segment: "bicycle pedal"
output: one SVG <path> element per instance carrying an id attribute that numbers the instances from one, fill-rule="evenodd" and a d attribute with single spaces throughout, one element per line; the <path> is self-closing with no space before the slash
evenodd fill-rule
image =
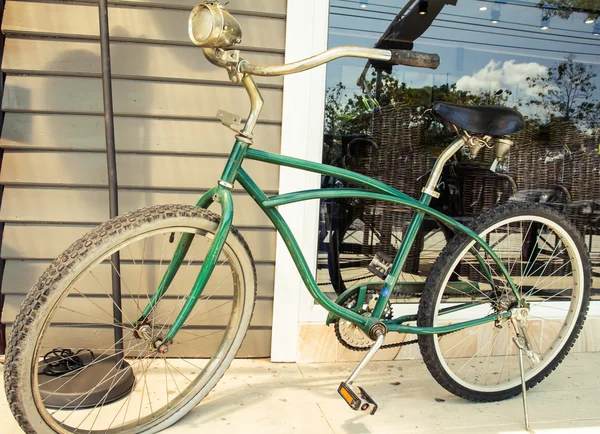
<path id="1" fill-rule="evenodd" d="M 223 110 L 219 110 L 216 117 L 220 119 L 222 124 L 235 132 L 240 133 L 242 128 L 241 117 L 230 113 Z"/>
<path id="2" fill-rule="evenodd" d="M 358 386 L 353 386 L 349 385 L 345 382 L 341 382 L 339 387 L 338 392 L 351 408 L 356 411 L 368 412 L 370 415 L 374 415 L 378 408 L 378 406 L 372 398 L 368 395 L 364 389 Z"/>
<path id="3" fill-rule="evenodd" d="M 370 263 L 367 267 L 368 270 L 375 275 L 383 280 L 385 280 L 388 276 L 393 264 L 393 261 L 391 257 L 381 252 L 377 252 Z"/>

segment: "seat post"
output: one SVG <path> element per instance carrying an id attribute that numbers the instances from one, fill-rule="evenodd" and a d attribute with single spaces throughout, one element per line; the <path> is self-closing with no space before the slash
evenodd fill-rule
<path id="1" fill-rule="evenodd" d="M 440 179 L 443 169 L 447 161 L 467 143 L 467 137 L 463 134 L 461 134 L 443 151 L 437 159 L 432 170 L 426 185 L 422 190 L 422 192 L 435 198 L 439 198 L 440 193 L 436 191 L 436 188 Z"/>

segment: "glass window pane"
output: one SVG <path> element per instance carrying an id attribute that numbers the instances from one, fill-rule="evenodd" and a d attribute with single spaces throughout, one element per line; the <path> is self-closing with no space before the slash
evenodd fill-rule
<path id="1" fill-rule="evenodd" d="M 418 199 L 435 159 L 456 134 L 450 122 L 429 110 L 435 101 L 472 106 L 495 105 L 517 110 L 525 117 L 525 128 L 509 137 L 515 143 L 505 157 L 499 161 L 491 146 L 472 158 L 468 151 L 461 152 L 448 164 L 437 189 L 442 194 L 431 206 L 465 223 L 489 209 L 512 200 L 549 202 L 570 218 L 584 235 L 591 251 L 596 275 L 600 272 L 600 159 L 599 136 L 600 5 L 594 0 L 443 0 L 415 1 L 403 16 L 398 15 L 408 2 L 397 0 L 330 0 L 328 47 L 347 45 L 406 49 L 439 54 L 441 62 L 437 70 L 370 64 L 366 60 L 346 58 L 331 62 L 327 68 L 327 91 L 325 99 L 323 162 L 372 176 Z M 333 296 L 362 281 L 383 282 L 366 268 L 376 253 L 394 259 L 413 213 L 407 209 L 374 200 L 322 200 L 321 207 L 317 280 L 325 291 Z M 427 217 L 407 259 L 402 278 L 407 284 L 396 292 L 400 300 L 417 301 L 425 277 L 451 234 Z M 323 188 L 356 187 L 340 180 L 323 177 Z M 482 123 L 466 118 L 457 127 L 472 131 Z M 394 20 L 397 24 L 390 38 L 381 39 Z"/>

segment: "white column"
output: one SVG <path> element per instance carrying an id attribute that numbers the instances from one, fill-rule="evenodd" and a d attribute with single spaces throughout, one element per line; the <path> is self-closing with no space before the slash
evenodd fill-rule
<path id="1" fill-rule="evenodd" d="M 325 65 L 313 70 L 285 77 L 284 81 L 281 154 L 314 161 L 320 161 L 322 152 L 325 84 Z M 298 337 L 298 326 L 301 310 L 306 308 L 306 289 L 282 239 L 278 235 L 277 242 L 271 358 L 275 362 L 292 362 L 296 360 Z M 300 60 L 326 50 L 327 41 L 329 1 L 324 0 L 288 0 L 287 13 L 285 59 L 286 63 Z M 294 234 L 313 272 L 316 267 L 318 220 L 318 200 L 282 206 L 279 210 Z M 320 187 L 320 175 L 282 167 L 280 171 L 279 194 Z"/>

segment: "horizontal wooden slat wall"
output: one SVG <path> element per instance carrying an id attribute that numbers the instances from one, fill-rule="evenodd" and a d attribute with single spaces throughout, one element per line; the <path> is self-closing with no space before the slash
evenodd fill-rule
<path id="1" fill-rule="evenodd" d="M 32 1 L 8 0 L 2 27 L 6 40 L 2 69 L 7 75 L 2 103 L 5 119 L 0 145 L 5 150 L 0 179 L 4 189 L 0 217 L 5 226 L 0 255 L 6 262 L 1 290 L 6 299 L 1 321 L 10 327 L 25 294 L 52 259 L 77 238 L 108 217 L 108 201 L 97 3 L 93 0 L 82 0 L 76 3 L 56 0 Z M 116 143 L 121 213 L 144 206 L 166 203 L 194 203 L 201 194 L 216 183 L 235 135 L 221 125 L 215 114 L 219 108 L 246 117 L 250 104 L 242 86 L 231 84 L 225 71 L 208 64 L 199 48 L 193 46 L 187 37 L 187 15 L 198 0 L 109 0 Z M 234 222 L 248 243 L 256 260 L 259 287 L 256 312 L 240 356 L 269 356 L 276 232 L 251 199 L 236 187 L 234 195 L 236 212 Z M 283 63 L 286 0 L 230 0 L 228 6 L 245 30 L 241 47 L 244 57 L 255 63 L 274 64 Z M 277 152 L 280 146 L 283 79 L 256 78 L 266 103 L 256 131 L 256 148 Z M 278 184 L 278 168 L 249 161 L 245 166 L 266 192 L 276 192 Z M 73 332 L 71 342 L 78 342 L 78 332 Z"/>
<path id="2" fill-rule="evenodd" d="M 80 185 L 97 187 L 107 185 L 106 158 L 100 153 L 51 152 L 47 151 L 25 152 L 18 150 L 6 150 L 0 180 L 5 185 L 47 185 L 76 186 Z M 213 186 L 221 174 L 226 158 L 211 156 L 122 154 L 117 157 L 117 166 L 119 173 L 119 184 L 123 187 L 145 189 L 149 188 L 172 189 L 205 190 Z M 243 165 L 264 190 L 271 191 L 277 188 L 277 167 L 249 161 Z"/>
<path id="3" fill-rule="evenodd" d="M 157 80 L 201 83 L 224 82 L 224 71 L 206 62 L 196 46 L 178 46 L 121 42 L 112 44 L 111 59 L 114 63 L 112 70 L 114 78 L 130 78 L 142 80 Z M 79 76 L 101 77 L 101 66 L 93 60 L 100 56 L 100 47 L 96 41 L 77 41 L 28 38 L 26 39 L 8 39 L 5 48 L 6 57 L 3 67 L 6 72 L 25 72 L 35 74 L 39 73 L 70 76 L 76 71 Z M 251 52 L 243 56 L 253 63 L 266 64 L 283 63 L 283 54 Z M 261 87 L 280 88 L 284 78 L 256 77 L 256 81 Z M 153 58 L 160 58 L 162 62 L 148 62 Z M 187 59 L 179 63 L 178 59 Z"/>
<path id="4" fill-rule="evenodd" d="M 227 155 L 231 148 L 233 134 L 229 134 L 220 123 L 212 121 L 162 119 L 158 118 L 116 117 L 115 122 L 116 141 L 121 152 L 166 154 L 196 154 Z M 14 113 L 6 113 L 2 137 L 2 147 L 26 150 L 39 149 L 85 151 L 105 151 L 104 134 L 104 119 L 100 116 L 30 113 Z M 280 126 L 275 124 L 261 124 L 256 128 L 256 142 L 260 149 L 277 152 L 281 133 Z M 51 129 L 53 134 L 45 134 Z"/>
<path id="5" fill-rule="evenodd" d="M 58 36 L 87 39 L 98 38 L 99 33 L 97 9 L 93 4 L 85 5 L 57 2 L 8 1 L 6 5 L 3 27 L 4 34 Z M 113 39 L 122 40 L 191 46 L 187 31 L 188 10 L 175 10 L 157 7 L 128 7 L 121 6 L 112 8 L 109 12 L 110 32 Z M 243 40 L 239 47 L 245 50 L 250 50 L 279 53 L 283 53 L 284 44 L 285 20 L 278 18 L 269 18 L 245 14 L 241 11 L 236 16 L 241 26 L 245 29 Z"/>

